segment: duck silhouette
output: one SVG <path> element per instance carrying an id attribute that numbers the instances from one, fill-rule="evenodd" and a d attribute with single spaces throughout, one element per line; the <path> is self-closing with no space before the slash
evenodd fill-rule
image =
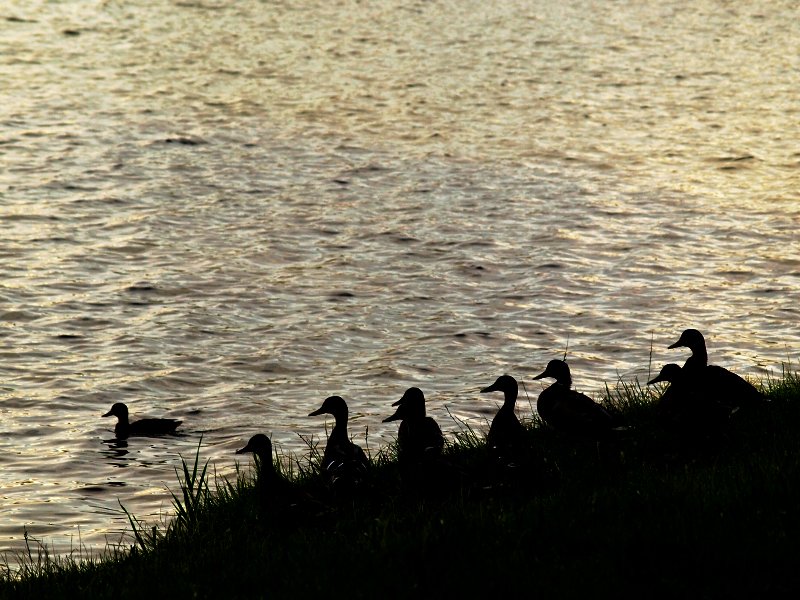
<path id="1" fill-rule="evenodd" d="M 704 336 L 697 329 L 685 329 L 678 340 L 667 349 L 683 347 L 689 348 L 692 352 L 691 356 L 687 359 L 683 367 L 681 376 L 684 381 L 699 393 L 712 397 L 720 403 L 732 407 L 747 407 L 752 406 L 765 400 L 765 396 L 751 384 L 740 376 L 722 367 L 708 364 L 708 356 Z"/>
<path id="2" fill-rule="evenodd" d="M 537 409 L 542 419 L 554 429 L 567 433 L 596 438 L 604 435 L 620 424 L 613 415 L 586 395 L 571 389 L 572 380 L 569 366 L 564 360 L 554 359 L 547 364 L 545 371 L 533 378 L 535 380 L 546 378 L 555 378 L 555 382 L 540 393 L 537 403 Z"/>
<path id="3" fill-rule="evenodd" d="M 670 384 L 662 394 L 656 406 L 656 414 L 661 423 L 669 428 L 698 432 L 714 429 L 728 420 L 734 410 L 731 406 L 725 405 L 692 384 L 692 381 L 685 376 L 685 369 L 674 363 L 670 363 L 663 366 L 658 375 L 647 382 L 647 386 L 662 382 L 666 382 Z"/>
<path id="4" fill-rule="evenodd" d="M 687 347 L 692 351 L 692 355 L 687 359 L 683 367 L 687 373 L 705 368 L 708 363 L 708 357 L 704 337 L 697 329 L 687 329 L 682 332 L 679 340 L 667 347 L 673 349 L 681 347 Z"/>
<path id="5" fill-rule="evenodd" d="M 383 422 L 401 421 L 397 436 L 398 460 L 403 464 L 410 464 L 433 460 L 441 455 L 444 444 L 444 438 L 439 426 L 432 417 L 426 416 L 425 407 L 425 398 L 423 392 L 417 387 L 408 388 L 401 398 L 391 405 L 398 408 L 392 416 L 385 418 Z"/>
<path id="6" fill-rule="evenodd" d="M 334 482 L 345 478 L 353 482 L 365 474 L 369 466 L 369 462 L 362 448 L 357 445 L 350 440 L 347 433 L 348 409 L 346 402 L 339 396 L 331 396 L 326 398 L 320 408 L 310 413 L 309 416 L 317 416 L 323 414 L 331 414 L 335 420 L 335 425 L 329 436 L 322 459 L 321 467 L 324 474 Z"/>
<path id="7" fill-rule="evenodd" d="M 236 454 L 252 453 L 256 456 L 257 476 L 255 480 L 254 491 L 266 518 L 278 529 L 295 526 L 300 521 L 327 512 L 329 508 L 307 492 L 300 490 L 288 479 L 276 469 L 270 438 L 263 434 L 257 434 L 252 436 L 243 448 L 236 450 Z"/>
<path id="8" fill-rule="evenodd" d="M 236 450 L 235 454 L 241 454 L 252 453 L 257 457 L 258 469 L 258 476 L 257 483 L 262 485 L 274 483 L 279 478 L 273 461 L 272 444 L 270 438 L 264 434 L 256 434 L 250 438 L 248 442 L 243 448 Z"/>
<path id="9" fill-rule="evenodd" d="M 176 429 L 183 421 L 169 418 L 150 418 L 129 422 L 129 414 L 128 407 L 123 403 L 115 403 L 108 412 L 102 415 L 102 417 L 116 416 L 118 421 L 115 427 L 115 433 L 118 438 L 126 438 L 130 436 L 145 436 L 169 434 L 175 433 Z"/>
<path id="10" fill-rule="evenodd" d="M 490 428 L 487 438 L 487 445 L 491 453 L 499 456 L 514 455 L 520 448 L 524 432 L 524 428 L 515 413 L 515 405 L 518 394 L 518 384 L 515 378 L 509 375 L 502 375 L 491 385 L 480 390 L 480 393 L 488 393 L 498 391 L 502 391 L 504 395 L 504 402 L 493 419 Z"/>

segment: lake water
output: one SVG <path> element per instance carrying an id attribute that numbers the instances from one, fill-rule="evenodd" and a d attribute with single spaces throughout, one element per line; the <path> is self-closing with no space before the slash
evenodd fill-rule
<path id="1" fill-rule="evenodd" d="M 800 360 L 800 23 L 796 2 L 457 1 L 71 1 L 0 1 L 0 551 L 21 548 L 24 529 L 63 552 L 82 544 L 99 551 L 128 527 L 118 503 L 146 521 L 168 514 L 181 455 L 191 459 L 198 444 L 219 475 L 234 472 L 235 452 L 254 432 L 268 432 L 286 453 L 306 453 L 305 437 L 324 438 L 325 419 L 305 416 L 332 393 L 349 401 L 353 438 L 373 452 L 391 440 L 397 425 L 380 423 L 408 386 L 419 385 L 446 433 L 459 430 L 452 416 L 483 428 L 502 399 L 477 393 L 504 372 L 526 381 L 532 404 L 543 385 L 530 379 L 567 348 L 577 388 L 597 397 L 606 382 L 643 378 L 666 362 L 683 362 L 686 351 L 665 349 L 689 326 L 705 332 L 712 361 L 754 378 L 780 373 L 782 362 Z M 113 421 L 99 417 L 116 401 L 127 402 L 133 415 L 183 418 L 182 437 L 113 441 Z M 523 393 L 520 416 L 532 410 Z"/>

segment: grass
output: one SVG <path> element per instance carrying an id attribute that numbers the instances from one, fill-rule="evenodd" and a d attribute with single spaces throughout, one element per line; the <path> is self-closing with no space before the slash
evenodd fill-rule
<path id="1" fill-rule="evenodd" d="M 369 478 L 356 489 L 328 489 L 318 471 L 318 446 L 310 439 L 308 457 L 281 461 L 287 485 L 270 494 L 251 472 L 240 471 L 230 480 L 210 476 L 198 453 L 179 473 L 180 492 L 172 493 L 176 516 L 159 531 L 130 517 L 135 539 L 131 549 L 110 549 L 103 557 L 54 557 L 36 543 L 21 559 L 19 573 L 7 568 L 0 578 L 0 597 L 47 597 L 138 598 L 142 596 L 284 598 L 324 594 L 329 597 L 367 598 L 468 597 L 507 594 L 558 598 L 587 597 L 711 598 L 788 596 L 800 593 L 800 433 L 800 375 L 787 369 L 782 376 L 761 383 L 772 401 L 748 413 L 739 410 L 725 429 L 708 436 L 682 437 L 657 428 L 651 389 L 628 383 L 606 390 L 605 402 L 619 410 L 630 426 L 612 439 L 598 443 L 568 438 L 543 426 L 532 414 L 527 424 L 528 451 L 512 465 L 497 465 L 486 453 L 483 437 L 465 425 L 446 448 L 441 463 L 415 475 L 400 470 L 392 445 L 377 452 Z"/>

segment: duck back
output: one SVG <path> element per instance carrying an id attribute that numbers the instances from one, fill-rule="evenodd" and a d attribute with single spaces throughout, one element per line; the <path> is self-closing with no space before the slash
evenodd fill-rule
<path id="1" fill-rule="evenodd" d="M 157 435 L 172 434 L 182 422 L 182 420 L 157 418 L 149 418 L 135 421 L 128 424 L 120 422 L 115 426 L 115 433 L 119 436 L 138 436 Z"/>
<path id="2" fill-rule="evenodd" d="M 661 396 L 656 407 L 658 420 L 667 428 L 689 433 L 701 433 L 715 430 L 725 423 L 731 415 L 731 407 L 724 405 L 698 387 L 691 385 L 685 381 L 673 381 Z"/>
<path id="3" fill-rule="evenodd" d="M 613 416 L 604 408 L 585 395 L 556 382 L 542 392 L 537 403 L 537 408 L 542 419 L 549 425 L 555 429 L 563 432 L 587 436 L 597 436 L 607 432 L 617 425 Z"/>
<path id="4" fill-rule="evenodd" d="M 705 385 L 710 392 L 717 396 L 721 403 L 734 407 L 746 407 L 759 403 L 764 400 L 763 394 L 744 378 L 722 367 L 710 364 L 705 370 L 704 376 L 706 381 Z"/>
<path id="5" fill-rule="evenodd" d="M 444 446 L 444 438 L 440 428 L 434 419 L 426 416 L 421 419 L 403 419 L 398 431 L 398 461 L 405 463 L 414 463 L 434 459 L 440 455 Z"/>

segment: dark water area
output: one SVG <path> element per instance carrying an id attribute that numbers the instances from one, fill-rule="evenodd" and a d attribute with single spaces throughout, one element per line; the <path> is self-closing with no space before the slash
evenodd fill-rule
<path id="1" fill-rule="evenodd" d="M 478 393 L 504 372 L 525 381 L 532 405 L 542 386 L 530 379 L 567 348 L 577 389 L 597 397 L 606 382 L 642 380 L 666 362 L 681 362 L 687 354 L 667 348 L 687 326 L 705 332 L 711 361 L 757 379 L 780 373 L 782 362 L 798 362 L 800 278 L 800 114 L 800 26 L 793 3 L 566 2 L 471 2 L 361 3 L 155 2 L 36 2 L 0 4 L 0 341 L 0 550 L 20 549 L 24 528 L 63 551 L 81 543 L 99 550 L 128 526 L 119 502 L 141 519 L 168 515 L 180 456 L 191 459 L 202 436 L 202 453 L 222 476 L 233 474 L 236 450 L 254 433 L 267 432 L 285 453 L 305 453 L 303 437 L 325 438 L 322 420 L 305 416 L 332 393 L 348 399 L 353 439 L 373 452 L 393 439 L 397 425 L 380 423 L 408 386 L 419 386 L 446 435 L 461 427 L 450 415 L 484 430 L 499 401 Z M 180 437 L 113 439 L 113 421 L 99 417 L 115 402 L 127 402 L 133 416 L 166 416 L 184 420 Z M 523 393 L 520 416 L 532 410 Z"/>

